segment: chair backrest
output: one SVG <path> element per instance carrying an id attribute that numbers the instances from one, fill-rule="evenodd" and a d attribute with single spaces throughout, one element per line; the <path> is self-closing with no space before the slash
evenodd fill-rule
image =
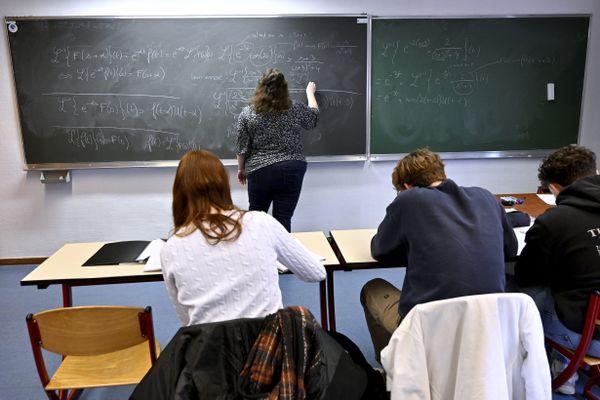
<path id="1" fill-rule="evenodd" d="M 550 374 L 544 346 L 543 330 L 538 310 L 530 296 L 518 293 L 501 293 L 462 297 L 420 304 L 413 308 L 395 331 L 388 345 L 381 353 L 381 360 L 387 375 L 388 388 L 392 393 L 392 399 L 406 398 L 433 399 L 519 399 L 524 398 L 551 399 Z"/>
<path id="2" fill-rule="evenodd" d="M 143 342 L 149 340 L 152 352 L 154 348 L 154 335 L 150 308 L 110 306 L 85 306 L 55 309 L 27 315 L 27 321 L 32 341 L 37 341 L 40 346 L 48 351 L 64 355 L 76 355 L 80 356 L 100 354 L 124 349 Z M 156 358 L 155 353 L 152 359 Z"/>

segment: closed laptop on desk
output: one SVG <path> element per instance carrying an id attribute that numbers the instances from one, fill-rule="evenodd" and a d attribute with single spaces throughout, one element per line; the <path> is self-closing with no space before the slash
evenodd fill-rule
<path id="1" fill-rule="evenodd" d="M 105 244 L 91 257 L 81 266 L 90 266 L 113 265 L 121 263 L 134 263 L 139 261 L 137 259 L 151 241 L 122 241 L 120 242 L 114 242 Z"/>

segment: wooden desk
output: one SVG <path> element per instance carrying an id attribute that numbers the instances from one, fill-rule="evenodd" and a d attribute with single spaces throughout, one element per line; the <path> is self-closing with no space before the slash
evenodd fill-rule
<path id="1" fill-rule="evenodd" d="M 550 205 L 546 203 L 542 200 L 534 193 L 523 193 L 519 194 L 497 194 L 495 195 L 498 199 L 502 196 L 513 196 L 518 198 L 524 200 L 522 204 L 516 204 L 512 206 L 505 206 L 505 208 L 511 208 L 528 213 L 532 217 L 536 218 L 545 211 L 545 210 L 554 206 Z"/>
<path id="2" fill-rule="evenodd" d="M 63 307 L 72 306 L 72 287 L 79 286 L 147 282 L 163 281 L 162 272 L 143 272 L 143 265 L 135 263 L 93 267 L 82 267 L 82 264 L 102 246 L 105 242 L 96 242 L 92 243 L 74 243 L 66 244 L 21 280 L 21 286 L 34 285 L 41 289 L 46 288 L 50 285 L 57 284 L 62 285 Z M 299 232 L 291 234 L 310 251 L 325 257 L 324 265 L 329 266 L 333 265 L 337 266 L 339 263 L 324 233 L 320 232 Z M 321 281 L 320 286 L 320 303 L 322 324 L 325 329 L 327 328 L 327 312 L 326 281 Z"/>
<path id="3" fill-rule="evenodd" d="M 104 266 L 81 267 L 83 263 L 99 250 L 106 242 L 95 242 L 91 243 L 67 243 L 21 280 L 21 285 L 36 285 L 40 290 L 54 284 L 62 284 L 63 306 L 68 307 L 72 306 L 72 286 L 78 286 L 113 284 L 139 282 L 152 282 L 164 280 L 161 272 L 143 272 L 144 265 L 135 263 Z"/>

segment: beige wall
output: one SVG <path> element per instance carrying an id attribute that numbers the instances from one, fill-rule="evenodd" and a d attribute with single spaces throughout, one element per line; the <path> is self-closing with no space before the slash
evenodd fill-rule
<path id="1" fill-rule="evenodd" d="M 7 42 L 4 37 L 0 42 L 0 202 L 0 258 L 11 258 L 47 256 L 66 242 L 148 239 L 167 236 L 171 227 L 170 193 L 174 168 L 158 168 L 73 171 L 71 184 L 41 184 L 38 172 L 25 172 L 23 168 L 17 111 Z M 592 14 L 592 25 L 585 84 L 580 142 L 600 154 L 600 27 L 595 20 L 600 13 L 600 2 L 596 0 L 484 0 L 404 0 L 254 1 L 231 0 L 227 1 L 143 0 L 3 0 L 0 4 L 0 15 L 7 16 L 143 15 L 313 14 L 331 13 L 335 14 L 368 13 L 372 15 L 467 16 L 489 15 L 494 16 L 534 14 Z M 394 194 L 389 179 L 393 162 L 370 163 L 353 162 L 311 164 L 305 179 L 304 189 L 293 222 L 294 231 L 370 227 L 377 225 Z M 538 159 L 489 159 L 485 160 L 451 160 L 447 162 L 447 173 L 460 184 L 483 186 L 494 192 L 525 192 L 534 190 L 537 185 L 536 174 Z M 233 181 L 235 203 L 247 207 L 246 191 Z"/>

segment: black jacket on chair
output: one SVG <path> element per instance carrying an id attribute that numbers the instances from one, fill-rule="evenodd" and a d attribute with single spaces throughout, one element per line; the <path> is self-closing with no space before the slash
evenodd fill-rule
<path id="1" fill-rule="evenodd" d="M 240 392 L 240 374 L 256 339 L 267 318 L 243 319 L 205 324 L 181 328 L 165 348 L 155 364 L 135 389 L 130 399 L 135 400 L 171 399 L 176 400 L 208 399 L 213 400 L 245 399 Z M 305 377 L 305 382 L 314 387 L 307 388 L 307 393 L 317 394 L 306 398 L 323 399 L 360 399 L 366 387 L 367 379 L 365 371 L 353 362 L 350 357 L 339 344 L 320 328 L 316 332 L 315 339 L 323 353 L 322 366 L 318 371 L 319 376 Z"/>

